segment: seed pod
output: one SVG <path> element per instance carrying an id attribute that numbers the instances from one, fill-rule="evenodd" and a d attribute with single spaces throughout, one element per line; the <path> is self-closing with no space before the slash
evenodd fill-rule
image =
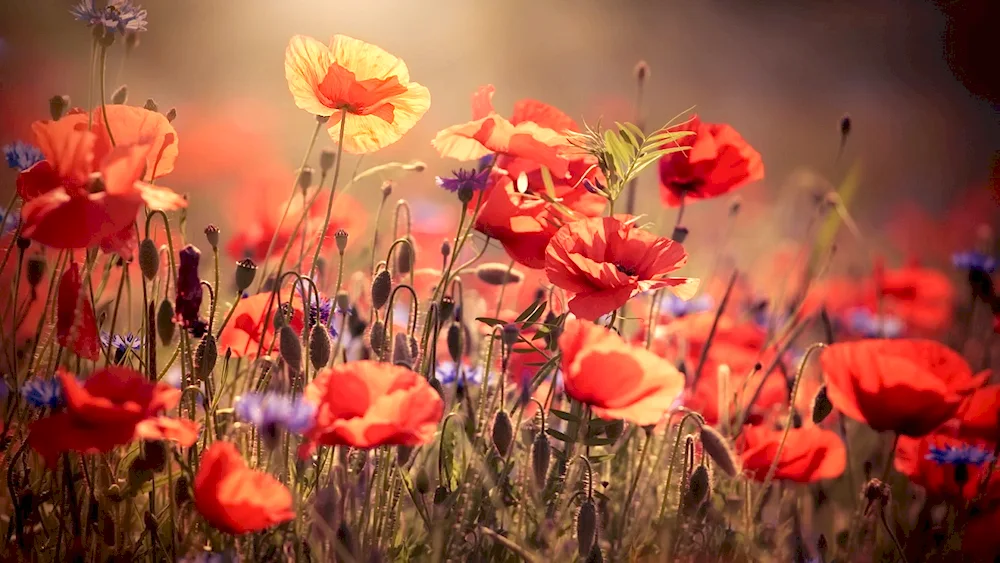
<path id="1" fill-rule="evenodd" d="M 388 270 L 384 269 L 377 274 L 373 280 L 371 288 L 372 307 L 377 310 L 381 309 L 388 301 L 390 297 L 392 289 L 392 277 Z"/>
<path id="2" fill-rule="evenodd" d="M 342 255 L 345 253 L 349 237 L 347 231 L 343 229 L 339 229 L 335 232 L 334 237 L 336 246 L 340 255 Z"/>
<path id="3" fill-rule="evenodd" d="M 592 499 L 587 498 L 579 507 L 576 516 L 576 532 L 578 543 L 578 552 L 581 557 L 587 557 L 596 543 L 596 535 L 598 523 L 597 509 Z"/>
<path id="4" fill-rule="evenodd" d="M 153 99 L 149 98 L 145 102 L 143 108 L 149 111 L 155 112 L 159 111 L 158 105 Z"/>
<path id="5" fill-rule="evenodd" d="M 440 484 L 435 490 L 433 500 L 434 505 L 440 505 L 444 503 L 447 499 L 450 493 L 446 487 Z"/>
<path id="6" fill-rule="evenodd" d="M 289 369 L 293 372 L 297 372 L 301 370 L 302 354 L 302 350 L 301 341 L 298 334 L 287 324 L 281 327 L 279 335 L 279 348 L 281 355 Z"/>
<path id="7" fill-rule="evenodd" d="M 350 300 L 349 295 L 346 291 L 342 290 L 337 293 L 335 300 L 335 304 L 337 309 L 343 312 L 347 312 L 350 307 Z"/>
<path id="8" fill-rule="evenodd" d="M 496 413 L 493 424 L 492 433 L 492 439 L 493 443 L 500 455 L 506 457 L 510 450 L 513 440 L 513 427 L 509 416 L 506 411 L 501 409 Z"/>
<path id="9" fill-rule="evenodd" d="M 204 233 L 208 242 L 213 249 L 217 249 L 219 241 L 220 230 L 217 226 L 210 224 L 205 228 Z"/>
<path id="10" fill-rule="evenodd" d="M 413 359 L 410 353 L 410 346 L 407 335 L 403 333 L 396 333 L 394 339 L 392 353 L 393 363 L 398 366 L 403 366 L 412 369 L 413 363 Z"/>
<path id="11" fill-rule="evenodd" d="M 49 103 L 50 115 L 53 121 L 57 121 L 63 117 L 70 104 L 70 98 L 66 95 L 58 95 L 50 98 Z"/>
<path id="12" fill-rule="evenodd" d="M 303 167 L 299 172 L 297 180 L 297 185 L 299 189 L 305 191 L 312 185 L 313 177 L 313 172 L 312 168 L 308 167 Z"/>
<path id="13" fill-rule="evenodd" d="M 450 255 L 452 251 L 450 240 L 444 239 L 440 247 L 440 252 L 443 257 L 447 259 Z"/>
<path id="14" fill-rule="evenodd" d="M 26 278 L 31 288 L 36 287 L 41 281 L 44 275 L 46 268 L 46 264 L 45 259 L 41 256 L 33 256 L 28 259 L 26 269 Z"/>
<path id="15" fill-rule="evenodd" d="M 413 248 L 413 241 L 411 236 L 406 236 L 407 243 L 398 245 L 395 251 L 395 259 L 396 269 L 399 274 L 404 275 L 409 274 L 414 266 L 415 260 Z"/>
<path id="16" fill-rule="evenodd" d="M 373 322 L 369 334 L 369 345 L 374 353 L 381 358 L 385 345 L 385 341 L 386 337 L 385 332 L 385 324 L 380 320 Z"/>
<path id="17" fill-rule="evenodd" d="M 546 436 L 540 432 L 533 441 L 531 454 L 532 470 L 536 485 L 540 488 L 544 487 L 549 466 L 551 454 L 551 447 Z"/>
<path id="18" fill-rule="evenodd" d="M 121 85 L 112 95 L 110 101 L 113 104 L 118 105 L 122 105 L 126 104 L 128 97 L 128 89 L 127 85 Z"/>
<path id="19" fill-rule="evenodd" d="M 160 263 L 159 252 L 154 242 L 150 238 L 146 238 L 141 241 L 138 250 L 138 260 L 141 272 L 147 280 L 153 280 L 158 272 Z"/>
<path id="20" fill-rule="evenodd" d="M 214 336 L 207 332 L 199 344 L 195 356 L 195 373 L 200 381 L 205 381 L 209 379 L 214 368 L 217 362 L 218 354 L 217 345 Z"/>
<path id="21" fill-rule="evenodd" d="M 312 327 L 310 332 L 309 349 L 310 361 L 313 367 L 318 370 L 326 366 L 329 362 L 332 353 L 330 336 L 325 326 L 320 323 Z"/>
<path id="22" fill-rule="evenodd" d="M 671 238 L 675 241 L 679 243 L 683 243 L 686 239 L 690 231 L 686 227 L 680 226 L 676 226 L 673 231 Z"/>
<path id="23" fill-rule="evenodd" d="M 701 426 L 700 435 L 700 441 L 704 450 L 720 469 L 730 477 L 737 475 L 737 465 L 734 454 L 727 441 L 718 431 L 706 424 Z"/>
<path id="24" fill-rule="evenodd" d="M 622 435 L 624 428 L 624 420 L 614 420 L 609 423 L 605 428 L 605 433 L 609 440 L 616 440 Z"/>
<path id="25" fill-rule="evenodd" d="M 335 165 L 336 159 L 336 154 L 333 150 L 327 149 L 323 149 L 320 154 L 319 161 L 321 172 L 325 174 Z"/>
<path id="26" fill-rule="evenodd" d="M 16 244 L 18 249 L 23 251 L 29 248 L 31 243 L 30 239 L 19 235 L 16 239 Z"/>
<path id="27" fill-rule="evenodd" d="M 247 290 L 254 280 L 256 275 L 257 267 L 253 260 L 246 258 L 238 262 L 235 272 L 235 283 L 238 291 L 242 293 Z"/>
<path id="28" fill-rule="evenodd" d="M 520 283 L 524 279 L 524 275 L 519 271 L 509 267 L 508 265 L 500 263 L 484 263 L 477 267 L 476 272 L 477 277 L 482 281 L 490 285 L 499 286 L 516 283 Z"/>
<path id="29" fill-rule="evenodd" d="M 425 494 L 430 490 L 430 480 L 428 472 L 425 468 L 421 467 L 416 476 L 415 481 L 415 488 L 418 493 Z"/>
<path id="30" fill-rule="evenodd" d="M 812 419 L 814 423 L 819 424 L 829 416 L 832 412 L 833 406 L 828 397 L 827 392 L 827 387 L 824 383 L 818 390 L 813 400 L 812 409 Z"/>
<path id="31" fill-rule="evenodd" d="M 177 117 L 177 113 L 176 108 L 171 108 L 166 112 L 165 116 L 167 120 L 167 121 L 172 123 L 176 118 Z"/>
<path id="32" fill-rule="evenodd" d="M 156 330 L 163 345 L 166 346 L 171 343 L 175 330 L 174 318 L 174 310 L 172 304 L 168 299 L 164 299 L 159 305 L 156 318 Z"/>
<path id="33" fill-rule="evenodd" d="M 394 181 L 388 180 L 382 183 L 381 190 L 382 194 L 384 198 L 388 198 L 392 193 L 394 185 Z"/>
<path id="34" fill-rule="evenodd" d="M 452 323 L 449 327 L 446 336 L 446 340 L 447 348 L 453 362 L 457 365 L 461 365 L 462 351 L 463 347 L 462 344 L 463 336 L 461 328 L 457 323 Z"/>

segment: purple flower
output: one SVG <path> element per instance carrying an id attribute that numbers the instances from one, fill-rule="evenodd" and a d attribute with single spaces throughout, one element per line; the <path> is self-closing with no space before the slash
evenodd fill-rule
<path id="1" fill-rule="evenodd" d="M 16 210 L 8 211 L 0 206 L 0 236 L 15 231 L 20 221 L 20 213 Z"/>
<path id="2" fill-rule="evenodd" d="M 301 434 L 309 430 L 312 426 L 315 407 L 301 398 L 270 392 L 265 393 L 249 393 L 241 397 L 234 406 L 234 411 L 238 419 L 248 422 L 265 429 L 284 428 L 292 432 Z"/>
<path id="3" fill-rule="evenodd" d="M 713 309 L 715 305 L 713 298 L 709 295 L 705 294 L 686 301 L 669 292 L 665 292 L 664 297 L 661 302 L 661 309 L 675 318 L 706 311 Z"/>
<path id="4" fill-rule="evenodd" d="M 207 325 L 200 317 L 200 311 L 203 295 L 198 269 L 200 260 L 200 251 L 194 246 L 189 244 L 179 252 L 178 278 L 176 285 L 177 290 L 175 307 L 176 313 L 182 325 L 196 337 L 200 338 L 205 332 Z"/>
<path id="5" fill-rule="evenodd" d="M 970 465 L 979 466 L 991 462 L 994 458 L 993 454 L 977 446 L 967 444 L 963 444 L 958 446 L 947 445 L 941 448 L 933 445 L 929 446 L 929 451 L 924 458 L 940 465 Z"/>
<path id="6" fill-rule="evenodd" d="M 980 252 L 970 250 L 953 254 L 952 258 L 952 262 L 955 267 L 962 270 L 980 272 L 990 274 L 995 271 L 997 264 L 997 260 L 993 257 Z"/>
<path id="7" fill-rule="evenodd" d="M 877 315 L 864 308 L 856 308 L 845 312 L 845 321 L 846 327 L 851 333 L 868 338 L 899 338 L 905 330 L 905 324 L 900 318 L 890 315 Z"/>
<path id="8" fill-rule="evenodd" d="M 3 147 L 3 151 L 8 167 L 19 172 L 27 169 L 46 158 L 39 148 L 31 144 L 18 140 Z"/>
<path id="9" fill-rule="evenodd" d="M 436 177 L 435 181 L 438 186 L 452 193 L 457 193 L 464 190 L 468 192 L 473 192 L 480 191 L 486 188 L 490 172 L 490 167 L 479 171 L 472 169 L 460 169 L 453 171 L 451 177 Z"/>
<path id="10" fill-rule="evenodd" d="M 123 35 L 127 32 L 136 32 L 147 31 L 147 11 L 139 6 L 135 5 L 129 0 L 108 0 L 104 8 L 97 8 L 95 0 L 82 0 L 69 11 L 79 21 L 83 21 L 90 27 L 101 27 L 109 34 L 119 33 Z"/>

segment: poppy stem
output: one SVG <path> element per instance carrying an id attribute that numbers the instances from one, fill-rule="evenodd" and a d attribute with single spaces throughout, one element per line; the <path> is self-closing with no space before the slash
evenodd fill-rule
<path id="1" fill-rule="evenodd" d="M 389 194 L 383 192 L 383 196 L 377 209 L 374 225 L 370 253 L 370 274 L 374 277 L 376 270 L 375 258 L 377 251 L 379 225 L 386 201 L 389 195 Z M 388 261 L 386 264 L 386 268 L 388 271 Z"/>
<path id="2" fill-rule="evenodd" d="M 105 361 L 105 366 L 110 365 L 112 357 L 112 349 L 117 321 L 124 285 L 128 275 L 128 270 L 127 266 L 123 265 L 118 287 L 110 325 L 108 333 L 108 343 L 106 348 Z"/>
<path id="3" fill-rule="evenodd" d="M 683 195 L 681 195 L 679 205 L 678 213 L 675 221 L 674 230 L 682 226 L 682 220 L 685 212 L 686 206 L 686 197 Z"/>
<path id="4" fill-rule="evenodd" d="M 619 528 L 619 542 L 624 538 L 631 513 L 630 509 L 635 492 L 643 471 L 645 462 L 648 455 L 647 447 L 650 440 L 650 433 L 644 433 L 643 445 L 638 449 L 640 456 L 635 475 L 630 485 L 622 511 L 622 519 Z"/>
<path id="5" fill-rule="evenodd" d="M 886 509 L 883 505 L 879 510 L 880 519 L 884 529 L 892 542 L 900 558 L 904 563 L 908 563 L 903 548 L 890 526 L 886 517 Z"/>
<path id="6" fill-rule="evenodd" d="M 345 134 L 346 111 L 341 111 L 340 127 L 334 171 L 332 184 L 323 225 L 319 233 L 316 248 L 312 260 L 309 277 L 314 277 L 322 247 L 322 242 L 326 237 L 329 226 L 337 186 L 342 166 L 343 146 Z M 307 210 L 303 209 L 303 215 Z"/>
<path id="7" fill-rule="evenodd" d="M 664 491 L 657 520 L 661 524 L 666 514 L 666 508 L 669 503 L 670 484 L 677 459 L 677 455 L 683 435 L 684 424 L 691 418 L 695 418 L 699 425 L 704 424 L 704 421 L 700 414 L 692 411 L 685 413 L 678 424 L 674 442 L 671 452 L 666 479 L 664 483 Z M 667 436 L 665 433 L 664 439 L 665 441 Z"/>
<path id="8" fill-rule="evenodd" d="M 102 114 L 102 118 L 112 147 L 116 147 L 116 142 L 110 126 L 110 121 L 107 114 L 106 101 L 106 83 L 107 49 L 109 47 L 102 42 L 100 54 L 100 93 Z M 88 106 L 88 111 L 91 111 Z"/>
<path id="9" fill-rule="evenodd" d="M 727 285 L 726 290 L 714 317 L 709 333 L 703 346 L 700 354 L 698 363 L 691 382 L 692 389 L 696 385 L 699 379 L 703 368 L 708 356 L 709 350 L 712 344 L 720 321 L 727 306 L 739 274 L 739 270 L 734 270 Z"/>

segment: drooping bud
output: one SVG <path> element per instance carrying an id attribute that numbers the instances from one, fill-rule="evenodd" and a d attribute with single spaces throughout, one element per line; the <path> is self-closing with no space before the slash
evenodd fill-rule
<path id="1" fill-rule="evenodd" d="M 519 327 L 514 323 L 508 323 L 504 325 L 501 334 L 502 341 L 508 350 L 515 344 L 518 342 L 520 334 Z"/>
<path id="2" fill-rule="evenodd" d="M 149 111 L 156 112 L 160 111 L 158 105 L 153 99 L 150 98 L 145 101 L 143 108 Z"/>
<path id="3" fill-rule="evenodd" d="M 827 392 L 827 387 L 824 383 L 818 390 L 813 400 L 812 409 L 812 419 L 815 424 L 819 424 L 829 416 L 833 410 L 833 406 L 828 397 Z"/>
<path id="4" fill-rule="evenodd" d="M 377 310 L 381 309 L 389 300 L 392 290 L 392 279 L 391 275 L 387 269 L 383 269 L 376 274 L 371 287 L 371 291 L 372 307 Z"/>
<path id="5" fill-rule="evenodd" d="M 138 250 L 138 260 L 141 272 L 147 280 L 153 280 L 157 274 L 160 264 L 159 252 L 154 242 L 150 238 L 145 238 L 140 243 Z"/>
<path id="6" fill-rule="evenodd" d="M 445 296 L 441 301 L 441 306 L 439 312 L 438 322 L 442 324 L 453 316 L 455 311 L 455 301 L 449 296 Z"/>
<path id="7" fill-rule="evenodd" d="M 405 466 L 409 460 L 413 452 L 413 447 L 411 446 L 401 445 L 396 447 L 396 461 L 399 466 Z"/>
<path id="8" fill-rule="evenodd" d="M 551 454 L 551 447 L 546 436 L 540 432 L 535 438 L 532 445 L 531 457 L 532 471 L 536 485 L 540 488 L 544 487 L 549 466 Z"/>
<path id="9" fill-rule="evenodd" d="M 738 473 L 735 456 L 726 439 L 716 430 L 707 424 L 701 425 L 700 436 L 700 440 L 703 449 L 715 463 L 717 467 L 729 476 L 734 476 Z"/>
<path id="10" fill-rule="evenodd" d="M 851 118 L 849 114 L 844 114 L 839 123 L 839 127 L 841 136 L 844 137 L 848 136 L 850 134 L 852 126 L 852 122 Z"/>
<path id="11" fill-rule="evenodd" d="M 688 486 L 685 499 L 685 508 L 693 510 L 702 504 L 708 498 L 710 491 L 710 477 L 707 468 L 703 465 L 698 465 L 691 474 L 688 481 Z"/>
<path id="12" fill-rule="evenodd" d="M 446 339 L 447 349 L 452 360 L 457 365 L 461 364 L 463 346 L 462 341 L 463 334 L 460 325 L 457 323 L 453 323 L 449 325 L 446 335 Z"/>
<path id="13" fill-rule="evenodd" d="M 384 198 L 388 198 L 392 193 L 394 184 L 390 179 L 382 183 L 381 192 Z"/>
<path id="14" fill-rule="evenodd" d="M 112 95 L 110 101 L 112 104 L 121 105 L 126 104 L 128 97 L 128 89 L 127 85 L 121 85 Z"/>
<path id="15" fill-rule="evenodd" d="M 407 236 L 406 239 L 409 243 L 399 244 L 395 252 L 395 259 L 396 269 L 399 274 L 404 275 L 409 274 L 413 268 L 415 261 L 413 249 L 413 242 L 412 237 Z"/>
<path id="16" fill-rule="evenodd" d="M 50 115 L 53 120 L 57 121 L 63 117 L 70 104 L 70 98 L 66 95 L 58 95 L 50 98 L 49 103 Z"/>
<path id="17" fill-rule="evenodd" d="M 200 318 L 200 308 L 202 303 L 203 291 L 198 272 L 201 253 L 197 248 L 189 244 L 180 251 L 176 288 L 176 300 L 175 304 L 176 312 L 184 327 L 195 333 L 203 322 Z"/>
<path id="18" fill-rule="evenodd" d="M 679 243 L 684 243 L 690 231 L 686 227 L 678 226 L 674 228 L 671 238 L 675 241 Z"/>
<path id="19" fill-rule="evenodd" d="M 310 361 L 313 367 L 318 370 L 328 365 L 332 353 L 330 336 L 328 331 L 324 325 L 318 323 L 312 327 L 310 334 L 309 349 Z"/>
<path id="20" fill-rule="evenodd" d="M 395 334 L 394 339 L 392 353 L 392 360 L 395 365 L 412 369 L 413 363 L 413 358 L 411 354 L 409 340 L 405 333 L 400 332 Z"/>
<path id="21" fill-rule="evenodd" d="M 650 75 L 650 68 L 648 64 L 645 60 L 639 60 L 634 69 L 634 74 L 637 80 L 641 82 L 647 79 Z"/>
<path id="22" fill-rule="evenodd" d="M 312 185 L 313 177 L 313 172 L 312 168 L 308 167 L 303 167 L 299 172 L 297 180 L 297 185 L 300 190 L 305 191 Z"/>
<path id="23" fill-rule="evenodd" d="M 214 336 L 210 333 L 206 333 L 197 347 L 195 357 L 195 373 L 200 381 L 205 381 L 211 377 L 211 374 L 217 362 L 218 354 L 217 345 Z"/>
<path id="24" fill-rule="evenodd" d="M 156 330 L 163 345 L 166 346 L 171 343 L 175 330 L 174 317 L 174 310 L 172 304 L 168 299 L 164 299 L 160 304 L 157 311 L 156 320 Z"/>
<path id="25" fill-rule="evenodd" d="M 576 532 L 578 544 L 578 552 L 581 557 L 587 557 L 590 553 L 596 542 L 596 535 L 598 523 L 598 518 L 596 506 L 592 499 L 587 498 L 579 507 L 576 516 Z"/>
<path id="26" fill-rule="evenodd" d="M 386 339 L 385 332 L 385 324 L 380 320 L 376 320 L 372 324 L 369 334 L 369 345 L 376 356 L 381 357 L 383 353 Z"/>
<path id="27" fill-rule="evenodd" d="M 477 277 L 485 283 L 496 286 L 502 286 L 507 284 L 520 283 L 524 278 L 523 273 L 504 264 L 498 263 L 484 263 L 477 267 L 476 272 Z"/>
<path id="28" fill-rule="evenodd" d="M 349 309 L 350 305 L 350 300 L 349 295 L 346 291 L 342 290 L 337 293 L 335 300 L 336 308 L 343 312 L 345 312 Z"/>
<path id="29" fill-rule="evenodd" d="M 416 476 L 415 481 L 415 488 L 418 493 L 423 494 L 429 492 L 431 484 L 428 472 L 425 468 L 421 467 Z"/>
<path id="30" fill-rule="evenodd" d="M 248 289 L 255 279 L 257 267 L 253 260 L 246 258 L 238 262 L 235 272 L 235 283 L 238 291 L 242 293 Z"/>
<path id="31" fill-rule="evenodd" d="M 347 245 L 349 236 L 346 230 L 342 229 L 338 229 L 334 235 L 335 243 L 338 250 L 339 254 L 344 255 Z"/>
<path id="32" fill-rule="evenodd" d="M 320 171 L 325 175 L 335 165 L 336 159 L 336 152 L 329 149 L 323 149 L 320 154 L 319 159 Z"/>
<path id="33" fill-rule="evenodd" d="M 297 372 L 301 369 L 302 355 L 302 350 L 301 341 L 298 334 L 288 325 L 286 324 L 280 328 L 279 337 L 279 347 L 280 353 L 286 364 L 292 372 Z"/>
<path id="34" fill-rule="evenodd" d="M 46 262 L 44 257 L 36 255 L 29 258 L 26 267 L 26 278 L 31 288 L 35 288 L 41 281 L 44 276 L 46 268 Z"/>
<path id="35" fill-rule="evenodd" d="M 511 447 L 513 440 L 513 428 L 511 420 L 509 416 L 505 410 L 501 409 L 496 414 L 493 422 L 492 435 L 492 440 L 494 445 L 501 456 L 506 457 Z"/>
<path id="36" fill-rule="evenodd" d="M 205 228 L 204 233 L 208 242 L 213 249 L 218 249 L 220 230 L 216 225 L 210 224 Z"/>

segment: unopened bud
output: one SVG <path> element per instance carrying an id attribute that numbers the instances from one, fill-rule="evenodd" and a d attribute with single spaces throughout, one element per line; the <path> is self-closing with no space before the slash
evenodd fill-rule
<path id="1" fill-rule="evenodd" d="M 301 341 L 298 334 L 287 323 L 280 328 L 279 339 L 279 347 L 280 353 L 286 364 L 292 372 L 297 372 L 301 369 L 302 355 L 302 350 Z"/>
<path id="2" fill-rule="evenodd" d="M 734 454 L 727 441 L 717 430 L 706 424 L 701 426 L 700 435 L 700 440 L 703 449 L 715 463 L 718 468 L 731 477 L 737 474 L 737 465 Z"/>
<path id="3" fill-rule="evenodd" d="M 850 115 L 846 114 L 840 119 L 839 126 L 841 135 L 845 137 L 850 134 L 852 126 L 852 121 Z"/>
<path id="4" fill-rule="evenodd" d="M 165 116 L 168 121 L 172 123 L 175 120 L 177 116 L 177 112 L 175 108 L 171 108 L 166 112 Z"/>
<path id="5" fill-rule="evenodd" d="M 26 274 L 26 278 L 31 288 L 35 288 L 41 281 L 44 275 L 46 268 L 46 262 L 43 256 L 32 256 L 27 260 Z"/>
<path id="6" fill-rule="evenodd" d="M 350 300 L 349 295 L 346 291 L 342 290 L 337 293 L 335 300 L 335 304 L 337 309 L 341 311 L 346 313 L 349 308 L 350 304 Z"/>
<path id="7" fill-rule="evenodd" d="M 458 323 L 453 323 L 449 325 L 446 335 L 446 339 L 447 349 L 452 360 L 457 365 L 461 365 L 462 353 L 463 346 L 462 343 L 463 336 L 461 328 Z"/>
<path id="8" fill-rule="evenodd" d="M 384 198 L 388 198 L 391 194 L 393 190 L 394 183 L 391 181 L 384 181 L 381 187 L 381 191 Z"/>
<path id="9" fill-rule="evenodd" d="M 533 476 L 536 484 L 539 488 L 543 488 L 545 483 L 551 456 L 551 447 L 546 436 L 540 432 L 535 438 L 532 445 L 531 458 Z"/>
<path id="10" fill-rule="evenodd" d="M 447 259 L 450 255 L 452 250 L 450 241 L 446 239 L 441 243 L 440 252 L 443 257 Z"/>
<path id="11" fill-rule="evenodd" d="M 308 167 L 303 167 L 299 172 L 297 182 L 299 189 L 305 191 L 312 185 L 313 177 L 313 172 L 312 168 Z"/>
<path id="12" fill-rule="evenodd" d="M 498 452 L 501 456 L 506 457 L 511 447 L 513 440 L 513 427 L 509 415 L 502 409 L 496 413 L 493 424 L 492 435 L 492 441 Z"/>
<path id="13" fill-rule="evenodd" d="M 520 283 L 524 278 L 523 273 L 504 264 L 498 263 L 484 263 L 477 267 L 476 272 L 477 277 L 483 282 L 491 285 L 500 286 L 515 283 Z"/>
<path id="14" fill-rule="evenodd" d="M 598 523 L 597 510 L 593 500 L 588 498 L 579 506 L 576 516 L 576 532 L 578 544 L 578 552 L 581 557 L 587 557 L 590 553 L 596 542 L 596 535 Z"/>
<path id="15" fill-rule="evenodd" d="M 691 474 L 688 483 L 688 491 L 690 494 L 690 499 L 699 505 L 709 496 L 710 490 L 710 477 L 707 468 L 703 465 L 698 465 Z"/>
<path id="16" fill-rule="evenodd" d="M 218 354 L 217 344 L 213 335 L 207 332 L 196 349 L 195 360 L 195 373 L 200 381 L 205 381 L 209 379 L 214 368 L 217 362 Z"/>
<path id="17" fill-rule="evenodd" d="M 128 89 L 127 85 L 122 85 L 113 93 L 110 100 L 112 104 L 118 105 L 122 105 L 126 103 L 128 98 Z"/>
<path id="18" fill-rule="evenodd" d="M 411 369 L 413 365 L 413 358 L 411 354 L 409 340 L 405 333 L 395 333 L 392 352 L 392 358 L 393 364 Z"/>
<path id="19" fill-rule="evenodd" d="M 318 323 L 312 327 L 310 334 L 309 347 L 310 361 L 313 367 L 318 370 L 326 366 L 329 362 L 332 354 L 330 337 L 327 329 L 322 323 Z"/>
<path id="20" fill-rule="evenodd" d="M 404 275 L 409 274 L 414 266 L 415 262 L 412 237 L 406 236 L 407 243 L 399 244 L 395 252 L 395 259 L 396 269 L 399 274 Z"/>
<path id="21" fill-rule="evenodd" d="M 423 494 L 429 492 L 431 483 L 430 482 L 429 474 L 425 468 L 421 467 L 416 476 L 415 481 L 415 488 L 418 493 Z"/>
<path id="22" fill-rule="evenodd" d="M 833 410 L 833 406 L 828 397 L 827 392 L 827 387 L 824 383 L 818 390 L 813 400 L 812 411 L 812 420 L 815 424 L 819 424 L 829 416 Z"/>
<path id="23" fill-rule="evenodd" d="M 159 109 L 157 103 L 153 99 L 149 98 L 144 104 L 144 109 L 154 112 L 158 112 Z"/>
<path id="24" fill-rule="evenodd" d="M 247 290 L 253 282 L 256 275 L 257 267 L 253 260 L 246 258 L 238 262 L 235 272 L 235 282 L 237 291 L 241 293 Z"/>
<path id="25" fill-rule="evenodd" d="M 648 64 L 645 60 L 641 60 L 634 66 L 634 74 L 637 80 L 641 82 L 647 79 L 650 75 L 650 68 Z"/>
<path id="26" fill-rule="evenodd" d="M 348 233 L 343 229 L 339 229 L 334 233 L 335 243 L 339 253 L 343 255 L 346 249 L 348 241 Z"/>
<path id="27" fill-rule="evenodd" d="M 377 310 L 385 306 L 389 299 L 392 291 L 392 279 L 391 275 L 387 269 L 382 269 L 375 276 L 372 283 L 371 290 L 372 307 Z"/>
<path id="28" fill-rule="evenodd" d="M 335 165 L 336 159 L 336 152 L 329 149 L 325 149 L 320 152 L 319 161 L 320 169 L 323 174 L 326 174 Z"/>
<path id="29" fill-rule="evenodd" d="M 216 225 L 210 224 L 205 228 L 204 233 L 207 240 L 213 249 L 217 249 L 219 241 L 220 230 Z"/>
<path id="30" fill-rule="evenodd" d="M 373 322 L 369 334 L 369 345 L 376 356 L 381 357 L 384 350 L 386 336 L 385 333 L 385 324 L 380 320 Z"/>
<path id="31" fill-rule="evenodd" d="M 157 311 L 156 320 L 156 330 L 163 345 L 166 346 L 171 343 L 175 330 L 174 317 L 174 309 L 172 304 L 168 299 L 164 299 L 160 304 Z"/>
<path id="32" fill-rule="evenodd" d="M 63 117 L 70 104 L 70 98 L 66 95 L 58 95 L 50 98 L 49 103 L 50 115 L 53 120 L 57 121 Z"/>
<path id="33" fill-rule="evenodd" d="M 160 264 L 159 252 L 154 242 L 150 238 L 145 238 L 140 243 L 138 250 L 138 260 L 141 272 L 147 280 L 153 280 L 158 272 Z"/>

